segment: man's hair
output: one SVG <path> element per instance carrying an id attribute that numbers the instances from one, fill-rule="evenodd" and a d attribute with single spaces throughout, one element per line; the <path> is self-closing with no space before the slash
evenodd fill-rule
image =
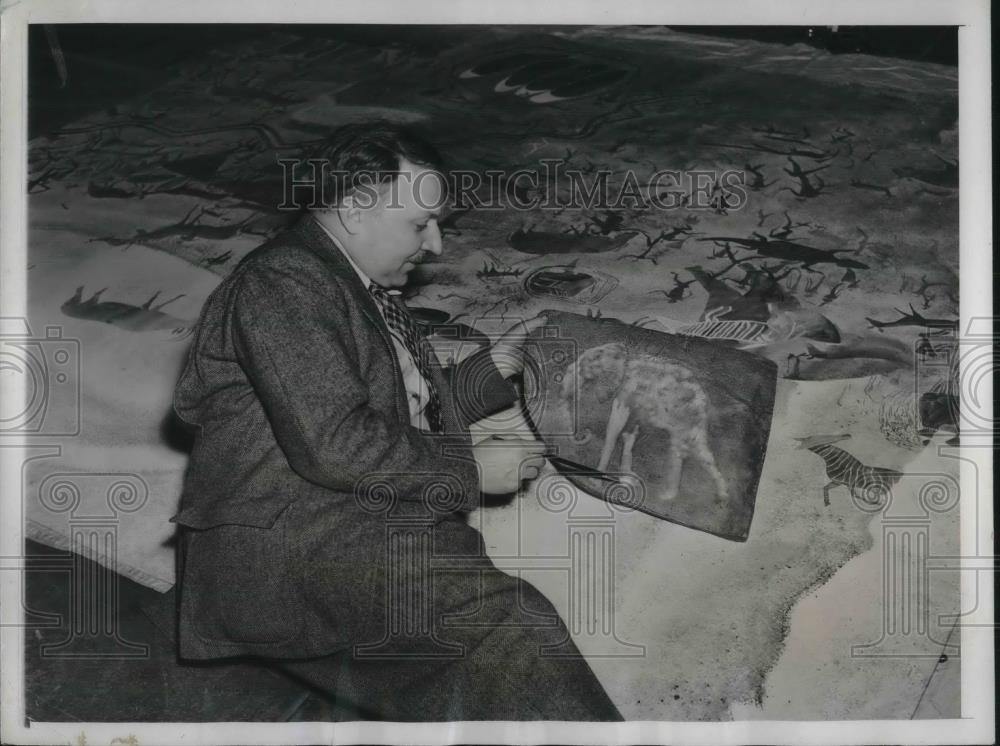
<path id="1" fill-rule="evenodd" d="M 327 205 L 338 205 L 346 197 L 361 187 L 378 189 L 391 183 L 399 173 L 402 158 L 418 166 L 437 171 L 443 171 L 444 161 L 438 150 L 410 127 L 385 120 L 347 124 L 334 131 L 322 155 L 326 160 L 324 194 Z"/>

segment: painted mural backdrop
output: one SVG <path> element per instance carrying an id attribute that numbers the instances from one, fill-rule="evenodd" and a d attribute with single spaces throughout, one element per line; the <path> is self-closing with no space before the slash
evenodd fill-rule
<path id="1" fill-rule="evenodd" d="M 380 30 L 367 41 L 279 32 L 215 50 L 176 69 L 169 83 L 30 142 L 29 322 L 36 337 L 50 324 L 80 343 L 82 431 L 27 467 L 29 535 L 59 545 L 76 510 L 109 499 L 97 482 L 67 507 L 43 492 L 53 472 L 89 474 L 126 469 L 142 478 L 141 508 L 120 514 L 119 569 L 161 590 L 174 582 L 170 524 L 185 458 L 168 419 L 171 391 L 203 299 L 245 254 L 287 224 L 279 159 L 314 156 L 337 124 L 379 117 L 418 123 L 431 132 L 455 169 L 536 172 L 513 186 L 513 196 L 526 205 L 545 194 L 566 196 L 567 181 L 544 178 L 543 161 L 556 161 L 585 180 L 605 174 L 610 195 L 661 170 L 745 173 L 745 204 L 733 203 L 720 182 L 708 184 L 709 205 L 699 205 L 686 183 L 663 188 L 674 207 L 666 211 L 637 201 L 587 207 L 482 209 L 458 204 L 442 222 L 447 251 L 415 274 L 408 303 L 444 344 L 457 336 L 479 342 L 513 320 L 549 308 L 695 338 L 765 358 L 778 369 L 778 388 L 752 528 L 745 544 L 734 544 L 637 514 L 619 525 L 621 625 L 646 642 L 645 665 L 594 664 L 628 717 L 714 719 L 744 715 L 740 703 L 780 715 L 794 705 L 767 695 L 772 668 L 824 689 L 805 659 L 820 660 L 828 677 L 888 690 L 926 679 L 926 664 L 915 658 L 870 669 L 815 646 L 791 662 L 781 658 L 794 603 L 847 565 L 874 556 L 882 539 L 872 519 L 915 466 L 942 470 L 928 439 L 957 437 L 950 351 L 958 316 L 957 70 L 945 66 L 701 37 L 655 28 L 480 28 Z M 908 705 L 816 697 L 804 716 L 901 717 Z M 503 531 L 514 513 L 499 511 L 483 518 L 486 533 Z M 880 564 L 870 564 L 865 587 L 879 588 Z M 958 601 L 946 583 L 939 611 Z M 949 547 L 957 537 L 943 528 L 935 535 Z M 878 625 L 877 598 L 867 613 L 877 629 Z"/>

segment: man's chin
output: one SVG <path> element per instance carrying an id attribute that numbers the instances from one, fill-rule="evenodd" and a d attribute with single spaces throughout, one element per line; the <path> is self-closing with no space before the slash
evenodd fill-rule
<path id="1" fill-rule="evenodd" d="M 398 272 L 391 275 L 386 276 L 377 280 L 378 284 L 386 288 L 401 288 L 406 285 L 409 279 L 408 273 Z"/>

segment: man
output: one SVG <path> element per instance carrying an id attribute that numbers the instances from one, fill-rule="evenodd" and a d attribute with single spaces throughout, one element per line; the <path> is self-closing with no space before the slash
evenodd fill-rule
<path id="1" fill-rule="evenodd" d="M 443 251 L 437 220 L 445 186 L 435 150 L 403 128 L 378 122 L 339 129 L 330 154 L 325 208 L 311 211 L 293 228 L 250 254 L 208 299 L 174 399 L 180 417 L 198 427 L 179 513 L 180 653 L 195 660 L 248 654 L 268 659 L 331 696 L 356 717 L 392 720 L 621 719 L 548 601 L 533 587 L 496 569 L 486 555 L 481 535 L 464 520 L 483 493 L 508 494 L 539 473 L 544 445 L 536 441 L 492 439 L 472 446 L 467 425 L 516 402 L 513 390 L 503 379 L 520 369 L 520 343 L 543 319 L 528 321 L 503 336 L 497 344 L 446 370 L 430 363 L 429 347 L 390 290 L 402 286 L 421 258 Z"/>

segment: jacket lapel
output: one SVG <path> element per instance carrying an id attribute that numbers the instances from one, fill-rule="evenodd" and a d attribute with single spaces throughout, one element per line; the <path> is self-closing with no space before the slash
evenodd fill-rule
<path id="1" fill-rule="evenodd" d="M 296 224 L 295 229 L 302 244 L 325 262 L 333 272 L 342 278 L 353 288 L 360 303 L 360 309 L 373 328 L 377 329 L 396 364 L 397 406 L 400 416 L 409 423 L 409 406 L 395 347 L 389 330 L 383 317 L 369 291 L 341 250 L 311 214 L 307 215 Z M 447 384 L 445 377 L 437 366 L 431 366 L 432 384 L 437 387 L 440 400 Z M 447 416 L 442 403 L 442 415 L 444 419 L 446 431 L 451 430 L 454 423 L 451 407 L 447 407 Z"/>
<path id="2" fill-rule="evenodd" d="M 320 258 L 338 275 L 354 288 L 357 296 L 360 300 L 361 310 L 374 328 L 378 329 L 388 345 L 392 346 L 390 333 L 377 307 L 368 290 L 341 250 L 312 215 L 306 215 L 295 227 L 302 244 Z"/>

